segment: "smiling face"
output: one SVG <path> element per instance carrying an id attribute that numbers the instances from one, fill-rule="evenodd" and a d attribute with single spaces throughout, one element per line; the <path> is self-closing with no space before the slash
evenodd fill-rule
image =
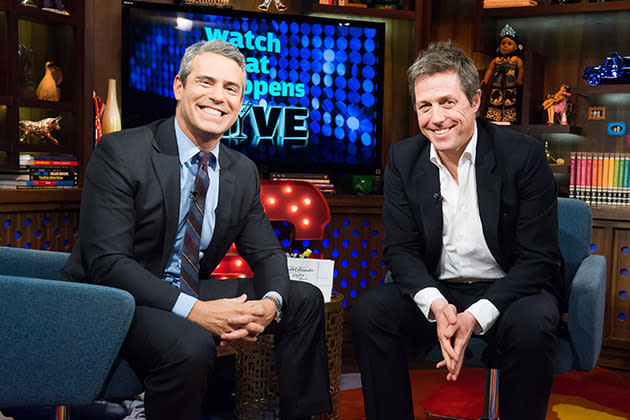
<path id="1" fill-rule="evenodd" d="M 192 60 L 190 73 L 185 83 L 176 75 L 173 86 L 174 94 L 177 101 L 176 118 L 183 132 L 203 151 L 209 151 L 214 149 L 223 135 L 235 122 L 242 104 L 245 87 L 245 74 L 234 60 L 215 53 L 201 53 Z"/>
<path id="2" fill-rule="evenodd" d="M 455 72 L 445 72 L 419 77 L 415 82 L 416 111 L 420 130 L 429 140 L 433 144 L 441 159 L 445 164 L 450 162 L 456 164 L 471 139 L 474 132 L 476 112 L 479 108 L 481 100 L 480 90 L 473 96 L 471 104 L 461 87 L 459 78 Z"/>

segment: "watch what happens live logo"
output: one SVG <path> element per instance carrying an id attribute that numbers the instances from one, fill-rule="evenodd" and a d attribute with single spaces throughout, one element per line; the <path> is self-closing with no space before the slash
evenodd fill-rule
<path id="1" fill-rule="evenodd" d="M 219 39 L 230 42 L 238 48 L 265 54 L 246 58 L 246 68 L 248 75 L 256 74 L 262 76 L 256 80 L 248 79 L 245 94 L 259 104 L 244 103 L 239 113 L 238 120 L 224 137 L 228 141 L 237 145 L 244 141 L 250 141 L 252 147 L 257 147 L 260 143 L 271 144 L 275 147 L 284 148 L 302 148 L 307 146 L 309 134 L 307 121 L 309 114 L 309 108 L 281 105 L 268 105 L 264 97 L 299 98 L 304 97 L 306 93 L 304 84 L 285 81 L 266 81 L 265 77 L 271 79 L 279 73 L 271 64 L 270 54 L 279 54 L 281 50 L 281 42 L 271 31 L 263 35 L 257 35 L 249 31 L 245 33 L 206 27 L 205 31 L 208 40 Z M 251 138 L 244 132 L 247 122 L 252 126 Z"/>

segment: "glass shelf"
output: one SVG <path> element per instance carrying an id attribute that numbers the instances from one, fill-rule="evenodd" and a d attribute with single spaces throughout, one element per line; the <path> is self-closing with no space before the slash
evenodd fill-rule
<path id="1" fill-rule="evenodd" d="M 18 23 L 20 98 L 35 100 L 37 87 L 42 81 L 48 87 L 47 91 L 53 93 L 56 89 L 61 100 L 73 98 L 72 86 L 74 63 L 75 58 L 72 49 L 67 45 L 74 45 L 73 38 L 73 27 L 69 25 L 47 24 L 19 18 Z M 62 82 L 56 87 L 52 77 L 56 68 L 61 69 Z M 54 65 L 46 66 L 49 61 Z"/>

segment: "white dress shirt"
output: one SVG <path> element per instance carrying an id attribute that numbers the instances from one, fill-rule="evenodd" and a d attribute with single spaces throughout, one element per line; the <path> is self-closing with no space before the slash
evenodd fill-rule
<path id="1" fill-rule="evenodd" d="M 485 240 L 479 213 L 475 166 L 477 138 L 477 128 L 476 125 L 473 136 L 459 160 L 457 170 L 459 183 L 455 180 L 441 160 L 432 143 L 430 147 L 430 161 L 439 168 L 440 192 L 442 199 L 443 226 L 442 237 L 442 248 L 439 266 L 439 278 L 446 281 L 463 282 L 485 281 L 503 278 L 505 274 L 492 255 Z M 480 299 L 465 310 L 474 316 L 480 327 L 475 333 L 484 334 L 494 323 L 500 314 L 497 309 L 488 299 Z M 446 300 L 436 287 L 429 287 L 420 290 L 414 296 L 414 300 L 429 321 L 435 321 L 430 309 L 432 302 L 437 299 L 442 298 Z"/>

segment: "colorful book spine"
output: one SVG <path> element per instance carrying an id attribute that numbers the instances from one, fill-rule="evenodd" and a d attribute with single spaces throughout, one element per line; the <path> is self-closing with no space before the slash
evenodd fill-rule
<path id="1" fill-rule="evenodd" d="M 603 156 L 600 152 L 597 155 L 597 160 L 596 195 L 596 204 L 603 204 L 602 198 L 603 180 Z"/>
<path id="2" fill-rule="evenodd" d="M 587 153 L 585 158 L 584 179 L 585 198 L 584 199 L 587 204 L 590 204 L 592 199 L 592 173 L 593 159 L 593 155 Z"/>
<path id="3" fill-rule="evenodd" d="M 575 179 L 576 181 L 576 152 L 571 152 L 570 155 L 570 167 L 569 190 L 569 198 L 576 198 L 576 193 L 575 189 L 576 185 Z"/>

